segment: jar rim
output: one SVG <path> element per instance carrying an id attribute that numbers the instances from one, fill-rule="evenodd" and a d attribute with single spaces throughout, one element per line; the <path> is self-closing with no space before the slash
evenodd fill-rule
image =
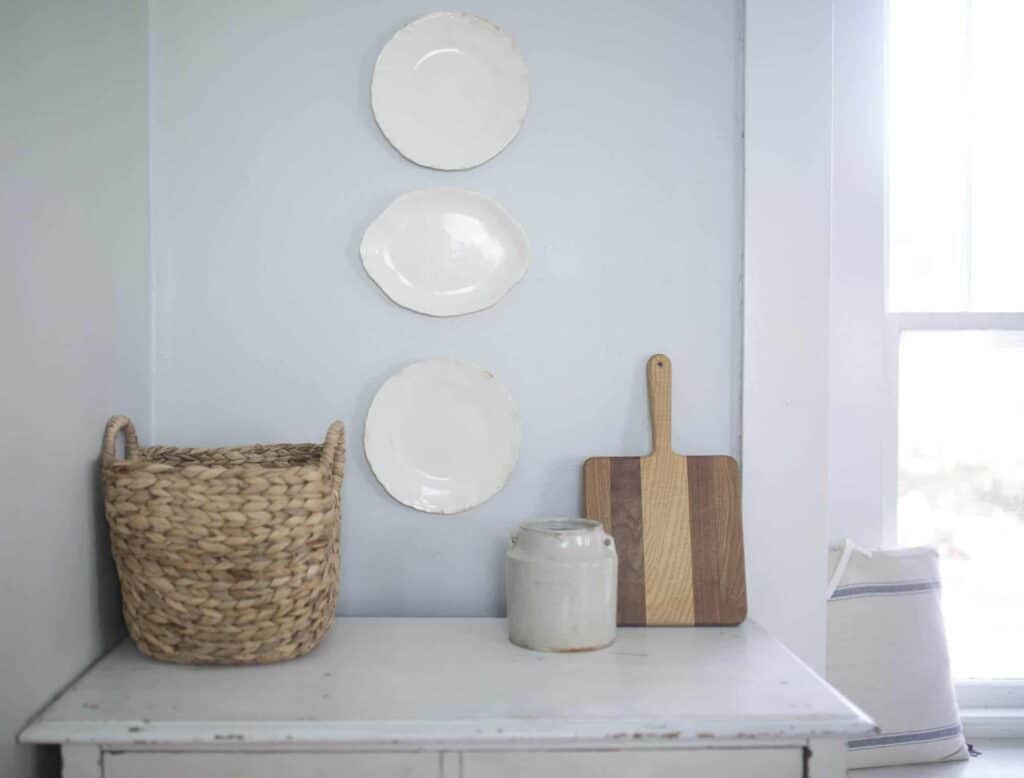
<path id="1" fill-rule="evenodd" d="M 582 518 L 552 518 L 525 522 L 521 526 L 521 530 L 554 535 L 562 535 L 576 533 L 591 532 L 602 527 L 601 523 L 590 519 Z"/>

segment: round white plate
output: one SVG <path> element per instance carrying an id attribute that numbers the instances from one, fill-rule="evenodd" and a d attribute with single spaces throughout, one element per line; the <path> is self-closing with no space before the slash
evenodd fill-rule
<path id="1" fill-rule="evenodd" d="M 387 380 L 376 394 L 368 412 L 364 437 L 365 452 L 375 475 L 387 491 L 401 503 L 425 512 L 448 514 L 463 511 L 481 504 L 502 489 L 517 461 L 522 435 L 521 422 L 516 404 L 507 390 L 489 373 L 476 366 L 452 360 L 430 360 L 413 363 Z"/>
<path id="2" fill-rule="evenodd" d="M 525 274 L 530 259 L 527 238 L 522 228 L 499 203 L 483 195 L 459 189 L 428 189 L 411 192 L 396 199 L 371 224 L 365 232 L 360 249 L 364 267 L 370 276 L 393 301 L 408 309 L 435 316 L 453 316 L 481 310 L 497 303 Z"/>
<path id="3" fill-rule="evenodd" d="M 419 18 L 400 30 L 383 48 L 375 66 L 371 90 L 372 109 L 383 133 L 401 154 L 419 165 L 442 170 L 457 170 L 475 167 L 495 156 L 515 137 L 523 122 L 528 103 L 528 70 L 513 39 L 490 21 L 463 12 L 438 12 Z"/>

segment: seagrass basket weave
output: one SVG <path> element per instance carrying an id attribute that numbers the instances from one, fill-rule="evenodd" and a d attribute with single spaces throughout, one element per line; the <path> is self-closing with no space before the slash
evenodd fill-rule
<path id="1" fill-rule="evenodd" d="M 303 655 L 315 647 L 333 624 L 338 588 L 341 485 L 344 459 L 344 431 L 341 422 L 331 423 L 324 443 L 245 446 L 213 449 L 162 447 L 140 448 L 131 420 L 117 415 L 108 421 L 103 441 L 101 463 L 107 521 L 123 599 L 123 610 L 129 633 L 142 652 L 156 659 L 181 663 L 245 664 L 274 662 Z M 125 458 L 117 458 L 116 440 L 124 432 Z"/>

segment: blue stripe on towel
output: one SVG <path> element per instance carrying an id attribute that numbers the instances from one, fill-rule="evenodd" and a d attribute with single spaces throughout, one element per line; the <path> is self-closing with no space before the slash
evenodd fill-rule
<path id="1" fill-rule="evenodd" d="M 960 735 L 962 731 L 961 724 L 955 724 L 933 729 L 892 733 L 848 741 L 848 749 L 855 750 L 896 746 L 909 744 L 942 740 Z"/>
<path id="2" fill-rule="evenodd" d="M 831 599 L 844 599 L 873 596 L 888 596 L 902 594 L 908 594 L 940 590 L 941 584 L 937 578 L 915 581 L 905 581 L 889 583 L 864 583 L 852 584 L 836 588 Z"/>

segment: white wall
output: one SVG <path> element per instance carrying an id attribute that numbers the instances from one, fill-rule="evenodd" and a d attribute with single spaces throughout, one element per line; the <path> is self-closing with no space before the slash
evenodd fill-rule
<path id="1" fill-rule="evenodd" d="M 97 459 L 104 422 L 114 411 L 133 413 L 147 435 L 150 376 L 150 324 L 147 189 L 147 16 L 145 3 L 81 0 L 66 2 L 25 1 L 4 3 L 0 15 L 0 347 L 4 359 L 0 460 L 0 615 L 0 775 L 21 777 L 53 767 L 39 753 L 13 743 L 18 728 L 108 646 L 120 632 L 118 600 L 99 499 Z"/>
<path id="2" fill-rule="evenodd" d="M 828 439 L 830 203 L 832 8 L 831 0 L 747 0 L 743 436 L 743 494 L 750 613 L 818 671 L 825 666 L 825 606 L 823 594 L 827 560 L 827 491 Z"/>
<path id="3" fill-rule="evenodd" d="M 401 159 L 376 129 L 368 101 L 374 59 L 391 34 L 418 15 L 438 8 L 434 1 L 194 2 L 151 3 L 152 247 L 156 280 L 155 441 L 189 445 L 318 439 L 335 416 L 349 425 L 349 459 L 344 491 L 341 612 L 351 614 L 494 614 L 503 611 L 501 561 L 505 537 L 521 520 L 546 514 L 577 514 L 581 508 L 580 466 L 587 455 L 645 453 L 649 446 L 643 363 L 649 354 L 663 350 L 675 360 L 675 445 L 679 451 L 738 453 L 742 196 L 742 14 L 739 3 L 690 0 L 635 3 L 470 0 L 459 6 L 499 23 L 517 39 L 531 71 L 531 103 L 524 130 L 506 151 L 477 170 L 451 174 L 421 169 Z M 419 513 L 394 503 L 372 477 L 362 450 L 363 419 L 373 394 L 386 378 L 411 360 L 450 355 L 488 366 L 513 393 L 526 420 L 522 456 L 507 489 L 479 509 L 449 518 Z M 523 283 L 492 310 L 453 320 L 436 320 L 400 309 L 384 297 L 362 270 L 357 249 L 364 227 L 391 199 L 411 188 L 445 185 L 476 189 L 501 200 L 527 229 L 535 259 Z"/>
<path id="4" fill-rule="evenodd" d="M 885 444 L 896 422 L 886 416 L 885 258 L 884 129 L 885 100 L 884 39 L 886 0 L 835 0 L 832 259 L 831 272 L 829 462 L 829 530 L 832 541 L 848 537 L 867 547 L 884 546 L 884 474 L 897 471 Z"/>

